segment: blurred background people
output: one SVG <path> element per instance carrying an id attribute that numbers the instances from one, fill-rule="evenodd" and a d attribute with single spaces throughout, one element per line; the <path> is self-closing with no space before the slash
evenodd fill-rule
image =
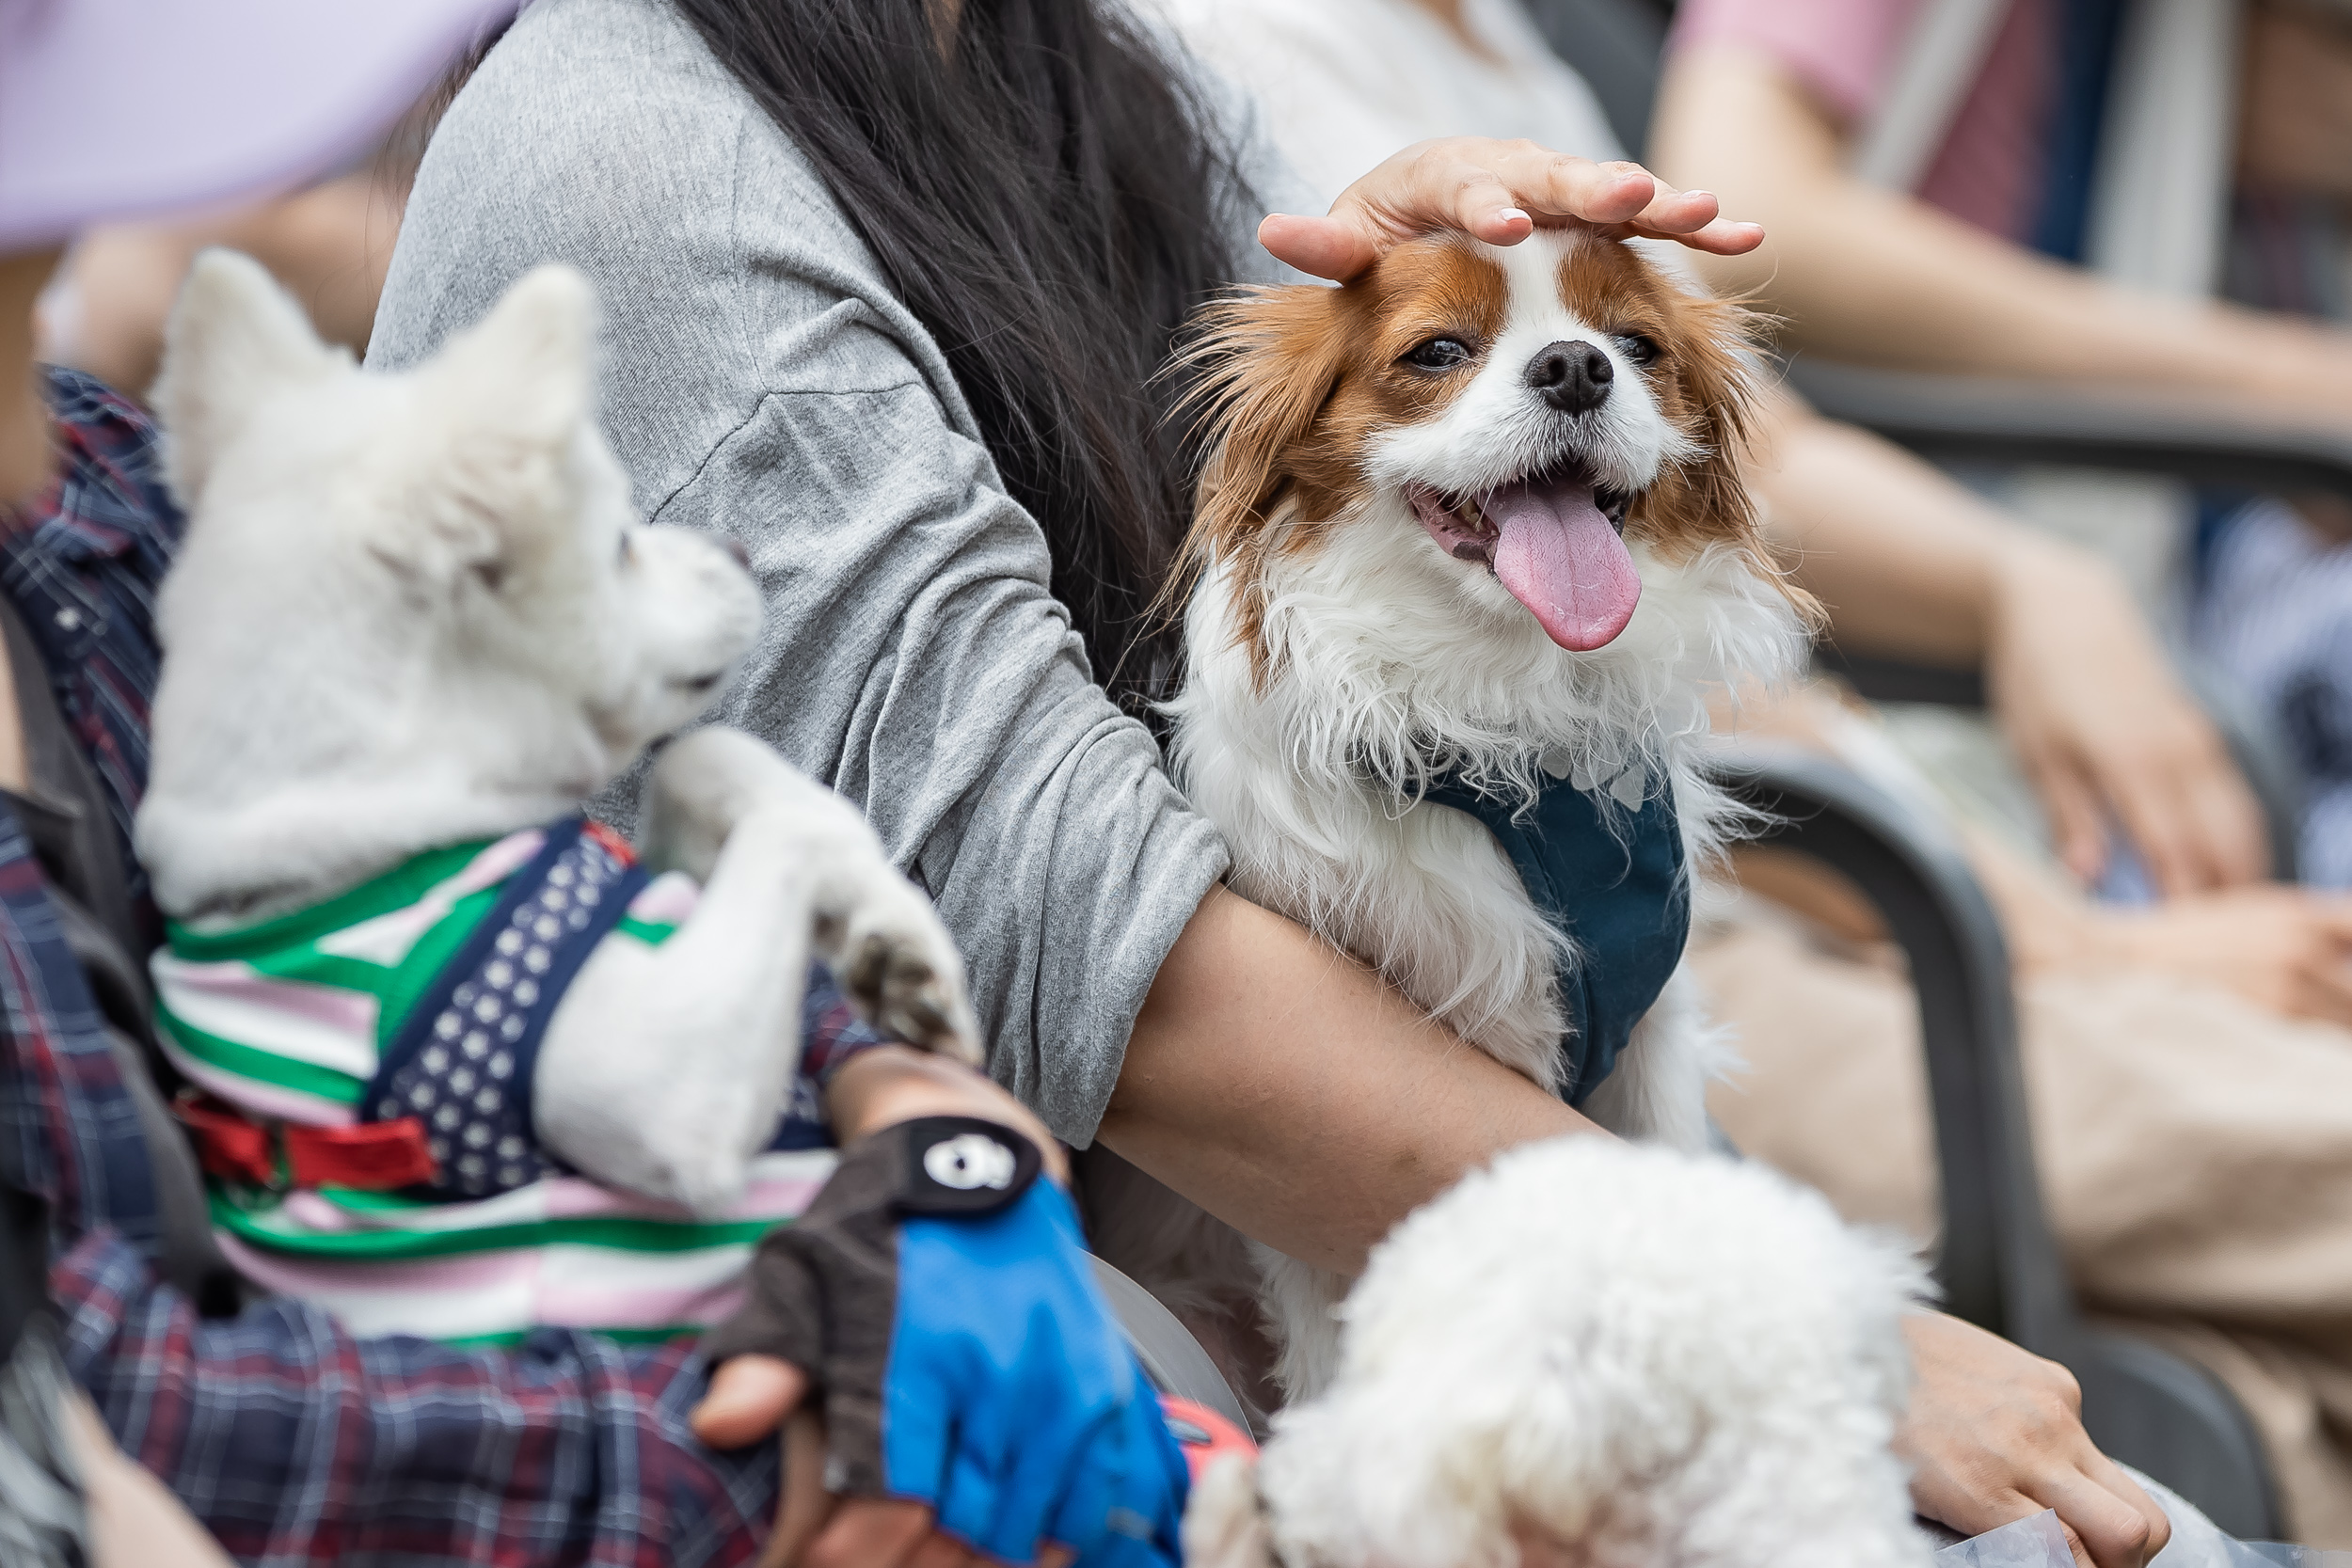
<path id="1" fill-rule="evenodd" d="M 2162 891 L 2244 885 L 2267 869 L 2260 812 L 2208 721 L 2182 688 L 2123 580 L 2093 553 L 2022 525 L 1900 450 L 1855 429 L 1815 419 L 1794 396 L 1782 395 L 1764 429 L 1774 457 L 1753 474 L 1772 535 L 1831 616 L 1831 634 L 1844 648 L 1986 669 L 2000 726 L 2044 809 L 2056 851 L 2086 881 L 2105 874 L 2119 823 Z M 1588 87 L 1553 55 L 1516 0 L 1374 0 L 1350 8 L 1324 0 L 1170 0 L 1168 8 L 1195 50 L 1252 90 L 1285 152 L 1321 196 L 1335 197 L 1366 146 L 1428 137 L 1455 123 L 1613 158 L 1625 155 Z"/>
<path id="2" fill-rule="evenodd" d="M 1772 536 L 1824 607 L 1839 645 L 1936 664 L 1983 666 L 2008 756 L 1954 744 L 1949 721 L 1893 729 L 1824 686 L 1724 711 L 1725 730 L 1831 753 L 1962 832 L 2009 931 L 2018 972 L 2030 1095 L 2052 1214 L 2090 1307 L 2150 1327 L 2228 1380 L 2261 1424 L 2303 1538 L 2352 1545 L 2352 902 L 2266 883 L 2257 808 L 2121 572 L 2100 554 L 2030 525 L 1874 436 L 1820 419 L 1784 394 L 1766 421 L 1751 468 Z M 1692 956 L 1751 1067 L 1714 1097 L 1715 1115 L 1740 1148 L 1825 1189 L 1849 1214 L 1933 1240 L 1936 1198 L 1913 994 L 1867 906 L 1792 856 L 1749 850 L 1702 924 Z M 1366 150 L 1468 128 L 1606 158 L 1624 155 L 1592 90 L 1549 48 L 1518 0 L 1162 0 L 1189 45 L 1253 92 L 1280 148 L 1327 200 L 1343 187 Z M 2122 825 L 2166 899 L 2143 910 L 2097 902 L 2114 826 Z M 2214 1091 L 2214 1054 L 2227 1056 L 2230 1093 Z"/>
<path id="3" fill-rule="evenodd" d="M 1763 216 L 1772 239 L 1747 265 L 1703 264 L 1717 286 L 1751 293 L 1784 319 L 1787 346 L 1856 363 L 2079 386 L 2105 395 L 2183 399 L 2290 424 L 2352 432 L 2352 337 L 2322 318 L 2343 316 L 2347 275 L 2344 204 L 2352 173 L 2352 10 L 2336 0 L 2254 0 L 2173 7 L 2118 0 L 1687 0 L 1677 9 L 1650 150 L 1667 177 L 1710 187 Z M 2305 879 L 2352 887 L 2352 578 L 2338 552 L 2352 530 L 2352 509 L 2333 496 L 2259 503 L 2115 481 L 2024 473 L 1991 481 L 2045 521 L 2098 541 L 2196 645 L 2283 726 L 2313 789 L 2299 838 Z"/>
<path id="4" fill-rule="evenodd" d="M 43 361 L 71 366 L 143 400 L 160 366 L 165 322 L 196 254 L 215 245 L 239 250 L 262 261 L 305 308 L 325 340 L 363 355 L 421 138 L 391 141 L 367 154 L 357 167 L 292 195 L 196 217 L 97 226 L 78 235 L 41 298 L 38 313 L 39 353 Z"/>

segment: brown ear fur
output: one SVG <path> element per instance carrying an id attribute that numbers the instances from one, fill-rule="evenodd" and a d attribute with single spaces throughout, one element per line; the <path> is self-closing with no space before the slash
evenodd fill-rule
<path id="1" fill-rule="evenodd" d="M 1756 510 L 1740 470 L 1750 453 L 1762 391 L 1755 371 L 1769 319 L 1736 301 L 1683 293 L 1668 314 L 1661 347 L 1676 377 L 1667 414 L 1704 448 L 1695 460 L 1667 466 L 1633 506 L 1629 524 L 1669 554 L 1689 555 L 1711 543 L 1731 543 L 1747 556 L 1754 569 L 1787 597 L 1811 629 L 1824 617 L 1814 597 L 1793 581 L 1762 538 Z"/>
<path id="2" fill-rule="evenodd" d="M 1313 479 L 1292 465 L 1330 397 L 1347 358 L 1339 317 L 1343 291 L 1312 285 L 1248 289 L 1222 298 L 1200 313 L 1199 335 L 1178 362 L 1200 378 L 1185 402 L 1209 437 L 1181 567 L 1164 595 L 1170 614 L 1180 610 L 1200 572 L 1213 562 L 1224 563 L 1237 581 L 1240 617 L 1236 639 L 1250 647 L 1258 676 L 1263 680 L 1263 582 L 1264 564 L 1278 552 L 1302 544 L 1276 521 L 1286 499 Z"/>

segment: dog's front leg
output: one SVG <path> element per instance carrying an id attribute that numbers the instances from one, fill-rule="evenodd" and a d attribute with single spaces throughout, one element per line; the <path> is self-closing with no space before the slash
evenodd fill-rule
<path id="1" fill-rule="evenodd" d="M 776 812 L 796 825 L 818 950 L 832 966 L 850 1001 L 869 1022 L 900 1039 L 977 1065 L 977 1031 L 966 995 L 961 959 L 928 898 L 891 863 L 869 825 L 849 801 L 791 766 L 766 744 L 739 731 L 713 725 L 674 741 L 656 764 L 645 799 L 641 847 L 647 866 L 705 877 L 739 821 L 749 814 Z"/>
<path id="2" fill-rule="evenodd" d="M 788 807 L 749 811 L 731 825 L 691 916 L 658 946 L 621 933 L 606 937 L 580 970 L 550 1022 L 537 1063 L 533 1091 L 533 1127 L 546 1148 L 600 1182 L 710 1212 L 739 1194 L 751 1160 L 774 1133 L 798 1064 L 800 1010 L 810 952 L 813 886 L 801 820 Z"/>

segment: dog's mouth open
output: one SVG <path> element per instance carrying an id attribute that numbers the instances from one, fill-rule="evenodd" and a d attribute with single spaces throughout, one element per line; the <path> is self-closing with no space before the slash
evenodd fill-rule
<path id="1" fill-rule="evenodd" d="M 1642 585 L 1621 535 L 1630 495 L 1600 485 L 1580 466 L 1545 469 L 1476 495 L 1451 495 L 1416 483 L 1406 492 L 1418 518 L 1433 540 L 1455 559 L 1487 565 L 1503 588 L 1527 608 L 1556 644 L 1576 652 L 1604 647 L 1624 630 L 1639 600 Z"/>

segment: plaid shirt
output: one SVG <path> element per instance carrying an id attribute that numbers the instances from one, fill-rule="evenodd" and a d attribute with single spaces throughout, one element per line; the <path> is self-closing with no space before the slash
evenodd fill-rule
<path id="1" fill-rule="evenodd" d="M 84 974 L 69 952 L 29 840 L 14 813 L 0 803 L 0 1169 L 50 1201 L 58 1254 L 50 1283 L 66 1317 L 67 1357 L 126 1450 L 164 1480 L 234 1556 L 255 1562 L 704 1565 L 753 1559 L 775 1505 L 777 1459 L 772 1444 L 723 1456 L 699 1447 L 685 1423 L 706 1380 L 690 1345 L 627 1350 L 590 1335 L 542 1330 L 515 1353 L 461 1352 L 414 1338 L 355 1339 L 317 1310 L 286 1300 L 257 1304 L 233 1320 L 207 1321 L 151 1274 L 157 1214 L 148 1157 Z M 53 371 L 49 388 L 64 448 L 64 477 L 0 548 L 0 586 L 40 641 L 66 719 L 94 761 L 125 847 L 148 766 L 147 716 L 158 668 L 152 598 L 182 526 L 159 479 L 154 431 L 135 408 L 83 376 Z"/>

